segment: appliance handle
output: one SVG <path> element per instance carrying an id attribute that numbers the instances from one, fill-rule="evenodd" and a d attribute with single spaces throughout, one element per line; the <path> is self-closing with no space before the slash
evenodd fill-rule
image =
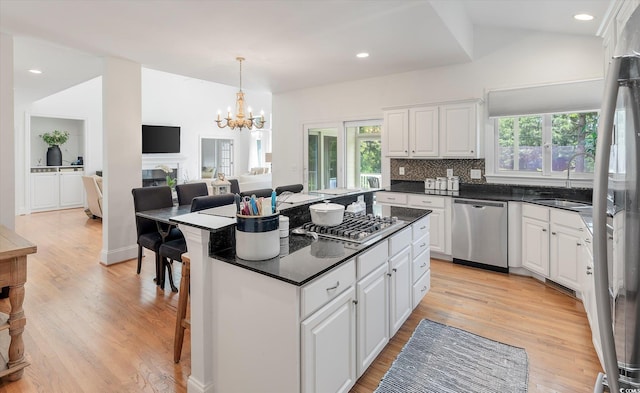
<path id="1" fill-rule="evenodd" d="M 606 228 L 609 160 L 618 91 L 619 91 L 618 77 L 621 69 L 621 58 L 612 58 L 606 78 L 601 110 L 598 125 L 598 142 L 596 146 L 596 162 L 601 164 L 595 166 L 593 196 L 593 240 L 594 274 L 597 315 L 597 321 L 600 331 L 602 351 L 605 371 L 609 376 L 608 381 L 612 392 L 619 392 L 617 359 L 612 324 L 612 314 L 609 293 L 607 250 L 607 232 Z"/>

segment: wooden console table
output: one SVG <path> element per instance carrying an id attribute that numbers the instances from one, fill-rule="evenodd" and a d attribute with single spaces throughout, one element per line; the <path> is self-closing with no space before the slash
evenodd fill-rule
<path id="1" fill-rule="evenodd" d="M 21 379 L 25 367 L 29 365 L 24 356 L 24 344 L 22 336 L 26 322 L 23 307 L 25 292 L 24 286 L 27 276 L 27 255 L 36 253 L 37 247 L 11 230 L 0 224 L 0 287 L 9 287 L 9 302 L 11 308 L 9 314 L 0 313 L 0 377 L 5 377 L 11 381 Z M 4 330 L 8 330 L 8 337 L 6 334 Z"/>

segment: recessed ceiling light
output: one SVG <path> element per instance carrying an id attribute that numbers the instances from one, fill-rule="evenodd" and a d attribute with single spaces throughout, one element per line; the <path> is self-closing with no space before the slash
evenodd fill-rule
<path id="1" fill-rule="evenodd" d="M 365 58 L 369 57 L 369 53 L 363 52 L 362 52 L 355 55 L 359 58 Z"/>
<path id="2" fill-rule="evenodd" d="M 581 21 L 590 21 L 594 19 L 595 18 L 591 15 L 587 14 L 576 14 L 575 16 L 574 14 L 574 19 Z"/>
<path id="3" fill-rule="evenodd" d="M 42 71 L 37 69 L 30 69 L 29 72 L 35 74 L 42 74 Z"/>

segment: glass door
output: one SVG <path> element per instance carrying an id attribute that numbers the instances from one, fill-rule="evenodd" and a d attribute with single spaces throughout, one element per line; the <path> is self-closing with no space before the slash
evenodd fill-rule
<path id="1" fill-rule="evenodd" d="M 340 151 L 341 139 L 338 126 L 320 126 L 316 127 L 305 127 L 304 159 L 305 165 L 304 171 L 305 179 L 305 187 L 307 191 L 312 191 L 326 189 L 332 189 L 341 186 L 342 182 L 340 170 L 342 160 L 339 156 L 338 152 Z"/>
<path id="2" fill-rule="evenodd" d="M 381 136 L 382 120 L 371 120 L 369 121 L 349 122 L 345 124 L 346 138 L 346 187 L 364 189 L 381 187 Z"/>

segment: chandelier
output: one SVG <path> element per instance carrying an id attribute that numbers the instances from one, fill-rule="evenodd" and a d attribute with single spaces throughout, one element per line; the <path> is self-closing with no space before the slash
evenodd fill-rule
<path id="1" fill-rule="evenodd" d="M 261 118 L 253 117 L 250 106 L 248 109 L 249 111 L 249 116 L 245 120 L 244 109 L 244 93 L 242 90 L 242 63 L 245 59 L 241 57 L 236 58 L 240 65 L 240 86 L 239 91 L 236 95 L 236 110 L 237 112 L 236 119 L 232 119 L 232 114 L 229 107 L 228 109 L 228 113 L 224 123 L 220 116 L 220 112 L 219 110 L 216 122 L 220 128 L 230 127 L 232 130 L 237 128 L 241 131 L 245 127 L 250 130 L 254 127 L 261 130 L 265 124 L 264 115 L 261 111 Z"/>

